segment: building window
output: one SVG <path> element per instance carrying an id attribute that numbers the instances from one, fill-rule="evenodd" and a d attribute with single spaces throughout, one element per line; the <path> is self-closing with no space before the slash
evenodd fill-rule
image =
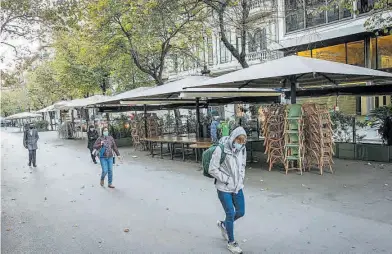
<path id="1" fill-rule="evenodd" d="M 364 45 L 364 41 L 356 41 L 358 42 L 354 42 L 348 43 L 346 44 L 347 52 L 347 63 L 351 65 L 362 66 L 360 67 L 365 67 L 365 56 Z"/>
<path id="2" fill-rule="evenodd" d="M 222 40 L 220 40 L 220 62 L 221 64 L 229 62 L 231 54 L 231 52 L 227 49 Z M 228 40 L 231 41 L 231 34 L 232 33 L 228 32 L 226 34 Z"/>
<path id="3" fill-rule="evenodd" d="M 325 0 L 306 0 L 305 3 L 306 3 L 305 7 L 306 11 L 306 27 L 311 27 L 319 25 L 326 23 L 326 20 L 325 11 L 321 9 L 326 6 L 326 4 Z"/>
<path id="4" fill-rule="evenodd" d="M 379 106 L 379 98 L 377 95 L 374 99 L 376 100 L 374 100 L 375 104 L 375 108 L 379 108 L 380 104 Z"/>
<path id="5" fill-rule="evenodd" d="M 265 28 L 261 29 L 256 29 L 253 35 L 250 33 L 248 33 L 248 40 L 249 38 L 248 47 L 248 51 L 252 53 L 254 52 L 258 52 L 262 50 L 266 50 L 267 49 L 267 45 L 266 30 Z"/>
<path id="6" fill-rule="evenodd" d="M 334 62 L 345 63 L 346 63 L 346 55 L 345 44 L 339 44 L 333 46 L 325 47 L 312 50 L 312 58 L 314 58 L 326 60 Z"/>
<path id="7" fill-rule="evenodd" d="M 374 0 L 357 0 L 357 11 L 361 14 L 366 13 L 372 10 L 373 10 L 374 6 Z"/>
<path id="8" fill-rule="evenodd" d="M 297 30 L 302 29 L 305 27 L 304 18 L 305 9 L 303 0 L 285 0 L 285 6 L 286 26 L 286 32 L 289 32 Z"/>
<path id="9" fill-rule="evenodd" d="M 214 64 L 213 61 L 213 49 L 212 36 L 207 36 L 207 51 L 208 65 L 211 66 Z"/>
<path id="10" fill-rule="evenodd" d="M 343 6 L 341 6 L 338 4 L 333 0 L 329 0 L 327 6 L 327 21 L 328 23 L 351 17 L 352 17 L 351 11 Z"/>
<path id="11" fill-rule="evenodd" d="M 237 31 L 236 34 L 236 48 L 240 53 L 242 49 L 240 48 L 242 47 L 241 43 L 242 39 L 240 34 L 242 33 L 239 31 Z"/>
<path id="12" fill-rule="evenodd" d="M 261 41 L 260 46 L 261 50 L 267 50 L 267 33 L 266 28 L 263 28 L 261 31 Z"/>
<path id="13" fill-rule="evenodd" d="M 308 51 L 302 51 L 297 53 L 298 56 L 307 57 L 311 58 L 312 56 L 312 51 L 310 50 L 306 50 Z"/>
<path id="14" fill-rule="evenodd" d="M 364 52 L 365 42 L 363 41 L 355 41 L 357 42 L 352 42 L 344 44 L 340 44 L 332 46 L 303 51 L 297 52 L 297 56 L 309 57 L 331 61 L 335 62 L 346 63 L 352 65 L 360 66 L 365 67 L 365 50 Z"/>
<path id="15" fill-rule="evenodd" d="M 387 96 L 383 96 L 383 106 L 386 106 L 387 104 Z"/>
<path id="16" fill-rule="evenodd" d="M 385 69 L 392 68 L 392 35 L 387 36 L 378 37 L 377 39 L 377 69 Z"/>
<path id="17" fill-rule="evenodd" d="M 333 0 L 285 0 L 285 14 L 286 32 L 289 32 L 320 25 L 351 17 L 352 17 L 351 11 L 342 5 L 340 5 Z M 306 17 L 306 21 L 305 23 L 304 17 Z"/>

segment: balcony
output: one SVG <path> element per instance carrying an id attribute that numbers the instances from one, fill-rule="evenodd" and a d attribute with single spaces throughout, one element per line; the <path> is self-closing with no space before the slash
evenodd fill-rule
<path id="1" fill-rule="evenodd" d="M 260 18 L 264 18 L 270 16 L 277 8 L 276 0 L 251 0 L 250 3 L 250 11 L 249 15 L 251 19 Z"/>
<path id="2" fill-rule="evenodd" d="M 263 50 L 261 51 L 253 52 L 249 52 L 246 57 L 246 59 L 249 64 L 253 64 L 262 63 L 268 61 L 274 60 L 279 58 L 282 57 L 282 56 L 279 51 L 273 51 Z"/>
<path id="3" fill-rule="evenodd" d="M 231 56 L 224 59 L 226 61 L 221 61 L 221 59 L 214 57 L 213 64 L 208 64 L 208 68 L 211 72 L 212 75 L 217 75 L 241 69 L 241 66 L 235 58 Z M 258 64 L 283 57 L 283 53 L 279 51 L 259 50 L 254 52 L 248 52 L 246 58 L 247 63 L 250 65 Z M 175 69 L 172 64 L 168 64 L 169 69 L 165 72 L 168 78 L 180 77 L 189 75 L 200 74 L 203 68 L 204 67 L 196 64 L 194 64 L 192 68 L 191 65 L 186 66 L 189 68 L 179 68 Z"/>

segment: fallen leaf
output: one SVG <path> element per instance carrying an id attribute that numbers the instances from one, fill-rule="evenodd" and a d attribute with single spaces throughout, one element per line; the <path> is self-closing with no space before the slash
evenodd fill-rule
<path id="1" fill-rule="evenodd" d="M 5 230 L 7 231 L 11 231 L 11 229 L 9 228 L 7 229 Z"/>
<path id="2" fill-rule="evenodd" d="M 85 187 L 84 184 L 81 188 L 82 189 L 86 188 Z"/>
<path id="3" fill-rule="evenodd" d="M 127 227 L 126 229 L 125 227 L 124 232 L 126 232 L 126 233 L 130 231 Z"/>
<path id="4" fill-rule="evenodd" d="M 15 198 L 13 198 L 10 200 L 14 201 L 17 199 Z"/>
<path id="5" fill-rule="evenodd" d="M 46 202 L 47 198 L 47 197 L 45 197 L 44 199 Z"/>

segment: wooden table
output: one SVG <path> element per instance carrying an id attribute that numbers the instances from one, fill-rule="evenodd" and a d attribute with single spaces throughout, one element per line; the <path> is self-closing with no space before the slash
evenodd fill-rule
<path id="1" fill-rule="evenodd" d="M 189 145 L 189 148 L 196 149 L 196 161 L 198 161 L 197 149 L 208 149 L 212 145 L 211 138 L 197 138 L 194 136 L 183 136 L 167 135 L 162 136 L 143 138 L 139 139 L 142 141 L 148 142 L 151 154 L 151 156 L 155 156 L 153 146 L 154 143 L 160 143 L 160 157 L 163 158 L 163 144 L 169 144 L 170 148 L 169 148 L 172 161 L 174 158 L 174 148 L 175 144 L 181 144 L 182 148 L 182 157 L 185 162 L 185 145 Z M 254 162 L 253 151 L 253 143 L 259 142 L 263 142 L 265 138 L 251 138 L 253 137 L 247 139 L 247 143 L 249 143 L 250 155 L 250 162 L 252 163 Z"/>
<path id="2" fill-rule="evenodd" d="M 195 149 L 196 162 L 198 162 L 198 149 L 202 150 L 202 151 L 211 147 L 212 143 L 213 142 L 198 142 L 200 143 L 196 143 L 189 146 L 191 148 Z"/>
<path id="3" fill-rule="evenodd" d="M 198 138 L 191 136 L 179 136 L 169 135 L 166 135 L 162 136 L 144 138 L 141 138 L 141 140 L 149 143 L 149 147 L 151 152 L 151 155 L 154 156 L 153 149 L 153 144 L 156 143 L 160 143 L 160 153 L 161 159 L 163 156 L 162 145 L 165 143 L 169 144 L 171 148 L 170 151 L 171 155 L 171 159 L 174 159 L 174 145 L 177 144 L 181 144 L 182 148 L 183 161 L 184 159 L 185 161 L 185 145 L 189 145 L 201 143 L 210 143 L 211 139 L 209 138 Z"/>

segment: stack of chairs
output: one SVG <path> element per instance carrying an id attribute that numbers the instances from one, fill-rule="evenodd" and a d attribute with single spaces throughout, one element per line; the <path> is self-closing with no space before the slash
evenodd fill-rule
<path id="1" fill-rule="evenodd" d="M 319 168 L 321 176 L 323 173 L 323 167 L 329 167 L 331 173 L 333 173 L 332 167 L 333 161 L 333 141 L 332 124 L 327 106 L 313 103 L 307 103 L 303 105 L 305 120 L 305 161 L 306 169 L 309 170 L 313 167 Z"/>
<path id="2" fill-rule="evenodd" d="M 280 104 L 273 104 L 263 108 L 264 119 L 263 124 L 263 136 L 265 137 L 264 144 L 265 150 L 265 154 L 267 154 L 267 163 L 269 163 L 269 172 L 276 163 L 280 163 L 284 164 L 284 118 L 285 106 Z"/>
<path id="3" fill-rule="evenodd" d="M 305 149 L 304 148 L 304 123 L 302 106 L 298 104 L 294 104 L 288 105 L 286 107 L 284 123 L 284 162 L 286 173 L 287 175 L 288 171 L 295 170 L 299 171 L 302 176 L 303 169 L 303 165 Z"/>

